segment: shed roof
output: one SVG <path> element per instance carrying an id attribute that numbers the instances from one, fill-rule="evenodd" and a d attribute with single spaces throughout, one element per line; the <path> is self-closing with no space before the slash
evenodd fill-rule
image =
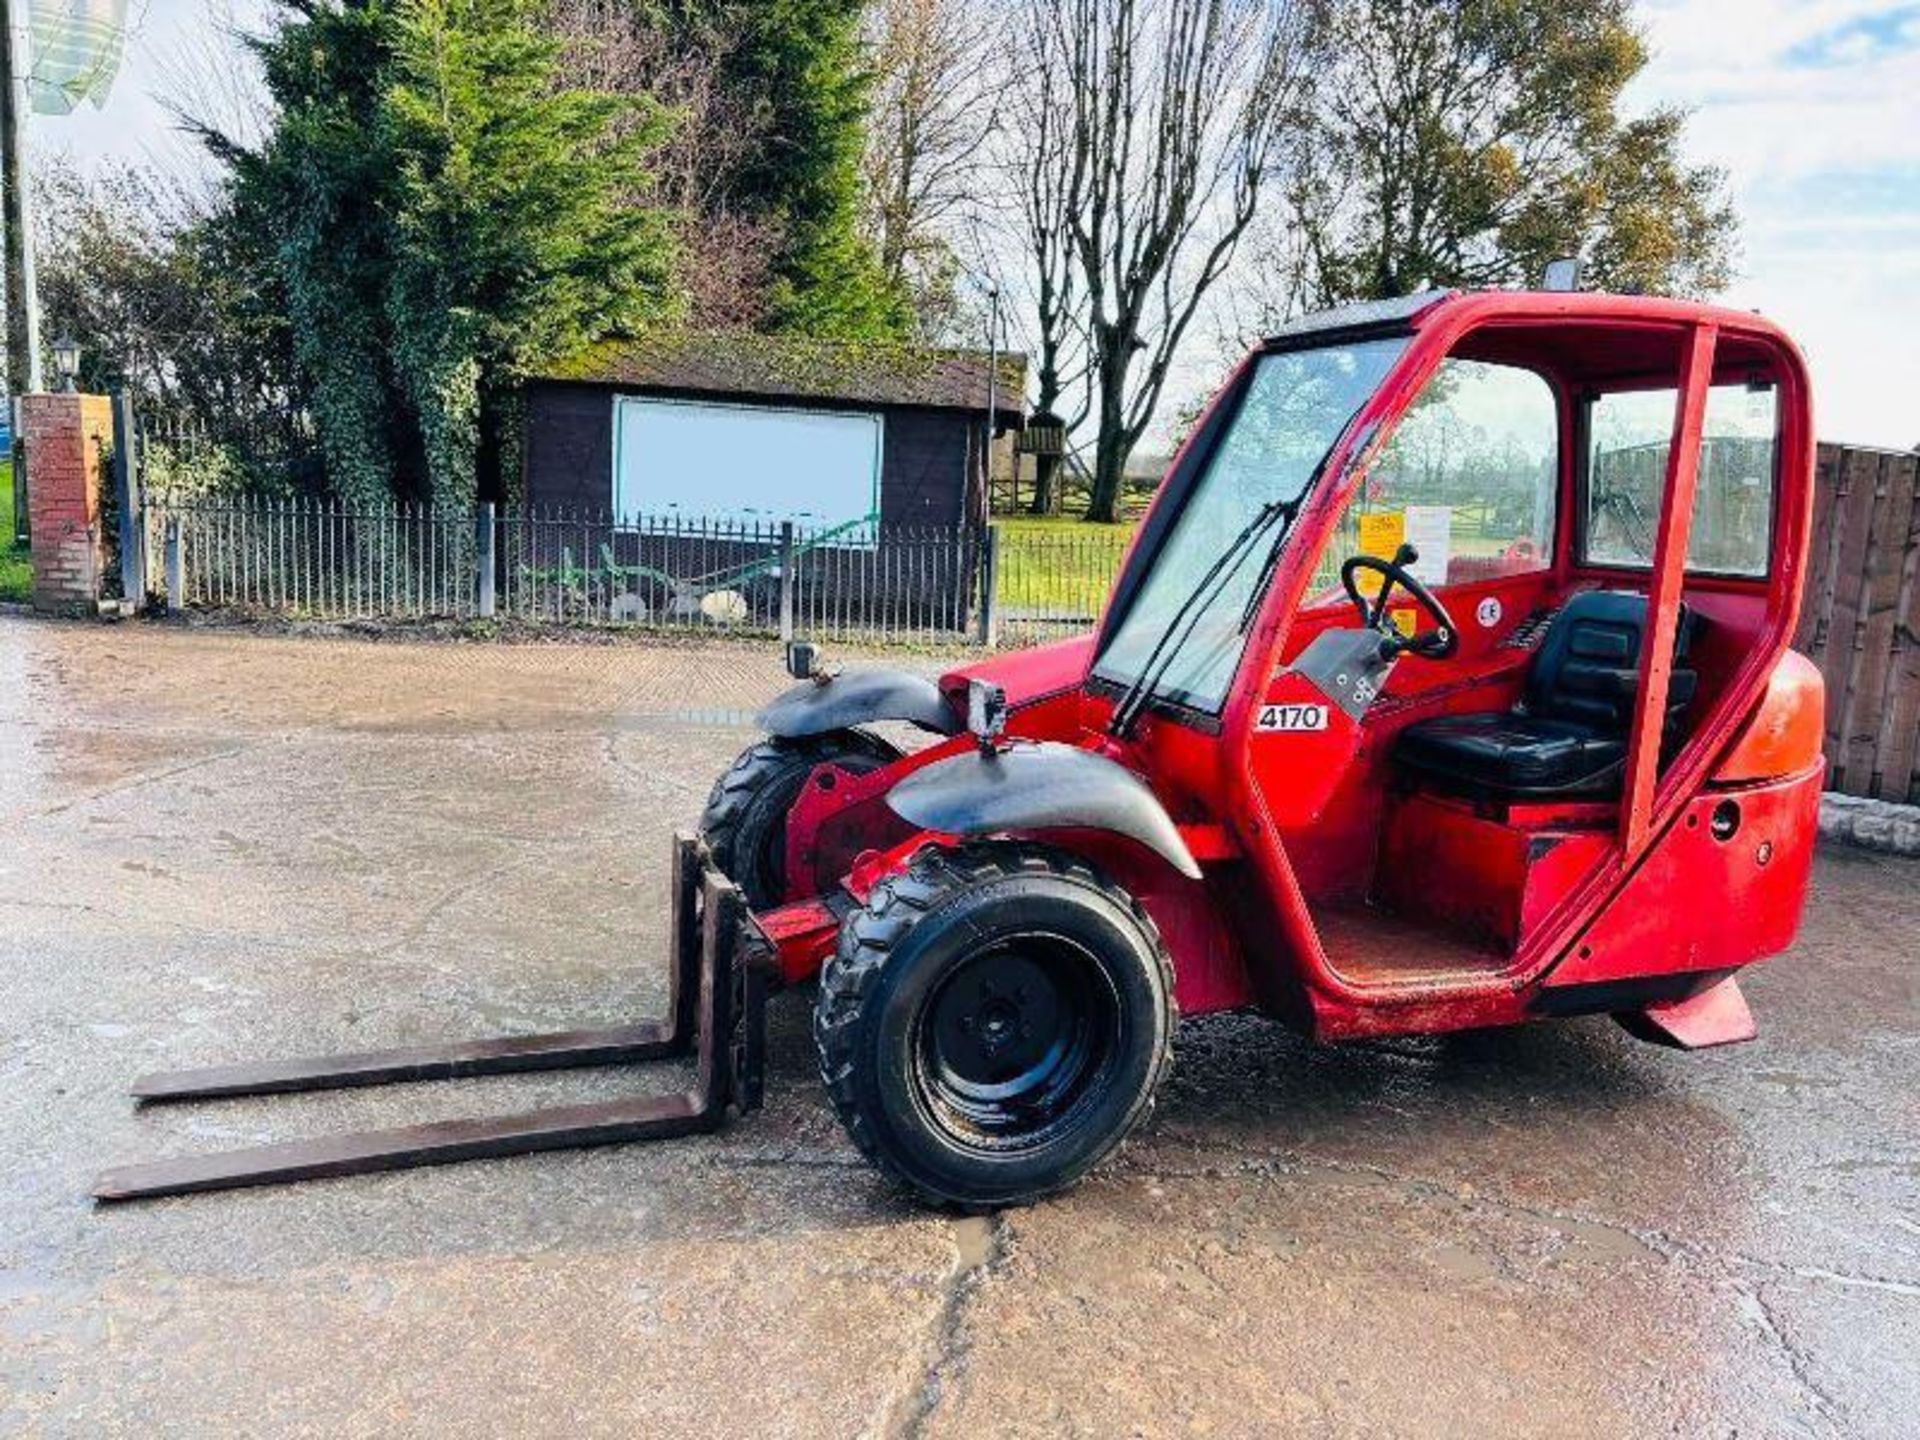
<path id="1" fill-rule="evenodd" d="M 643 390 L 979 411 L 987 405 L 989 357 L 985 350 L 937 349 L 881 342 L 844 342 L 742 333 L 697 333 L 604 342 L 572 361 L 550 368 L 542 378 Z M 1000 353 L 996 407 L 1004 424 L 1021 424 L 1027 360 L 1021 353 Z"/>

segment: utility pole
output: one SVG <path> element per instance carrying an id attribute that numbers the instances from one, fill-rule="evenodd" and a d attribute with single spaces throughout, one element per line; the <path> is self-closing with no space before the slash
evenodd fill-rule
<path id="1" fill-rule="evenodd" d="M 991 282 L 989 289 L 988 359 L 985 440 L 983 451 L 983 483 L 982 492 L 986 513 L 991 516 L 993 479 L 993 454 L 998 404 L 998 350 L 1000 326 L 1000 293 L 997 282 Z"/>
<path id="2" fill-rule="evenodd" d="M 39 309 L 29 216 L 28 180 L 25 159 L 25 136 L 28 112 L 27 67 L 28 0 L 0 0 L 0 203 L 0 222 L 5 232 L 6 353 L 8 386 L 14 395 L 43 390 L 39 338 Z"/>

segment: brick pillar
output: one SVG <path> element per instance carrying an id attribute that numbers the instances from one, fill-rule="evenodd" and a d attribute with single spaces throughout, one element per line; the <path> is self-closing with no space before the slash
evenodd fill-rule
<path id="1" fill-rule="evenodd" d="M 92 614 L 97 608 L 107 551 L 101 516 L 102 487 L 107 483 L 105 458 L 112 445 L 111 403 L 106 396 L 44 393 L 21 397 L 21 425 L 26 454 L 33 577 L 33 606 L 43 613 Z"/>

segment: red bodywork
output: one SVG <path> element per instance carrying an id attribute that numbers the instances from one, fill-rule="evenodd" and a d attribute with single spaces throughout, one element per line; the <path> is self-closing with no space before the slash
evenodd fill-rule
<path id="1" fill-rule="evenodd" d="M 1805 566 L 1814 446 L 1805 366 L 1787 337 L 1758 316 L 1668 300 L 1571 294 L 1494 293 L 1450 297 L 1415 316 L 1409 346 L 1336 444 L 1261 602 L 1224 712 L 1212 722 L 1150 708 L 1124 745 L 1106 735 L 1115 697 L 1090 677 L 1094 636 L 995 658 L 942 678 L 956 699 L 971 677 L 997 681 L 1010 700 L 1009 735 L 1066 742 L 1105 753 L 1149 781 L 1204 871 L 1194 882 L 1133 842 L 1100 832 L 1051 831 L 1046 838 L 1084 853 L 1131 889 L 1154 918 L 1175 961 L 1178 1005 L 1188 1014 L 1255 1005 L 1325 1039 L 1507 1024 L 1544 1015 L 1612 1011 L 1646 1034 L 1688 1047 L 1747 1038 L 1753 1027 L 1730 975 L 1793 940 L 1806 890 L 1822 776 L 1820 675 L 1789 649 Z M 1305 593 L 1317 558 L 1365 474 L 1366 460 L 1447 355 L 1524 365 L 1547 377 L 1560 399 L 1559 531 L 1548 568 L 1451 584 L 1439 593 L 1457 618 L 1494 599 L 1505 624 L 1462 623 L 1460 652 L 1446 663 L 1402 662 L 1364 721 L 1306 735 L 1257 732 L 1259 706 L 1298 697 L 1305 681 L 1286 667 L 1318 633 L 1355 622 L 1346 602 L 1309 604 Z M 1408 724 L 1442 714 L 1503 709 L 1519 698 L 1532 653 L 1511 643 L 1516 623 L 1601 586 L 1648 594 L 1650 619 L 1620 800 L 1494 805 L 1427 793 L 1397 780 L 1388 766 L 1393 738 Z M 938 835 L 919 834 L 885 807 L 884 794 L 907 772 L 973 743 L 960 735 L 862 778 L 821 766 L 788 820 L 792 905 L 762 916 L 790 980 L 810 974 L 831 951 L 841 890 L 856 897 Z M 1583 565 L 1572 532 L 1580 505 L 1574 397 L 1593 390 L 1659 387 L 1680 391 L 1651 571 Z M 1780 397 L 1770 573 L 1755 579 L 1695 576 L 1684 570 L 1706 387 L 1762 378 Z M 1691 662 L 1700 677 L 1682 743 L 1663 765 L 1658 734 L 1681 603 L 1702 621 Z"/>

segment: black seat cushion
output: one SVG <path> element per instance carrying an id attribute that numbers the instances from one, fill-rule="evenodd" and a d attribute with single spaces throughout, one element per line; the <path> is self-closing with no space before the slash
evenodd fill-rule
<path id="1" fill-rule="evenodd" d="M 1550 626 L 1529 673 L 1523 704 L 1518 711 L 1445 716 L 1406 727 L 1395 744 L 1395 762 L 1453 790 L 1496 795 L 1611 795 L 1619 789 L 1646 616 L 1646 597 L 1628 592 L 1591 591 L 1573 597 Z M 1672 740 L 1698 685 L 1695 672 L 1680 665 L 1690 646 L 1696 619 L 1682 606 L 1667 701 L 1666 739 Z"/>
<path id="2" fill-rule="evenodd" d="M 1395 748 L 1395 762 L 1447 783 L 1450 788 L 1504 793 L 1539 792 L 1571 795 L 1616 787 L 1625 751 L 1624 740 L 1581 723 L 1506 713 L 1478 713 L 1441 717 L 1411 726 L 1403 732 Z"/>

